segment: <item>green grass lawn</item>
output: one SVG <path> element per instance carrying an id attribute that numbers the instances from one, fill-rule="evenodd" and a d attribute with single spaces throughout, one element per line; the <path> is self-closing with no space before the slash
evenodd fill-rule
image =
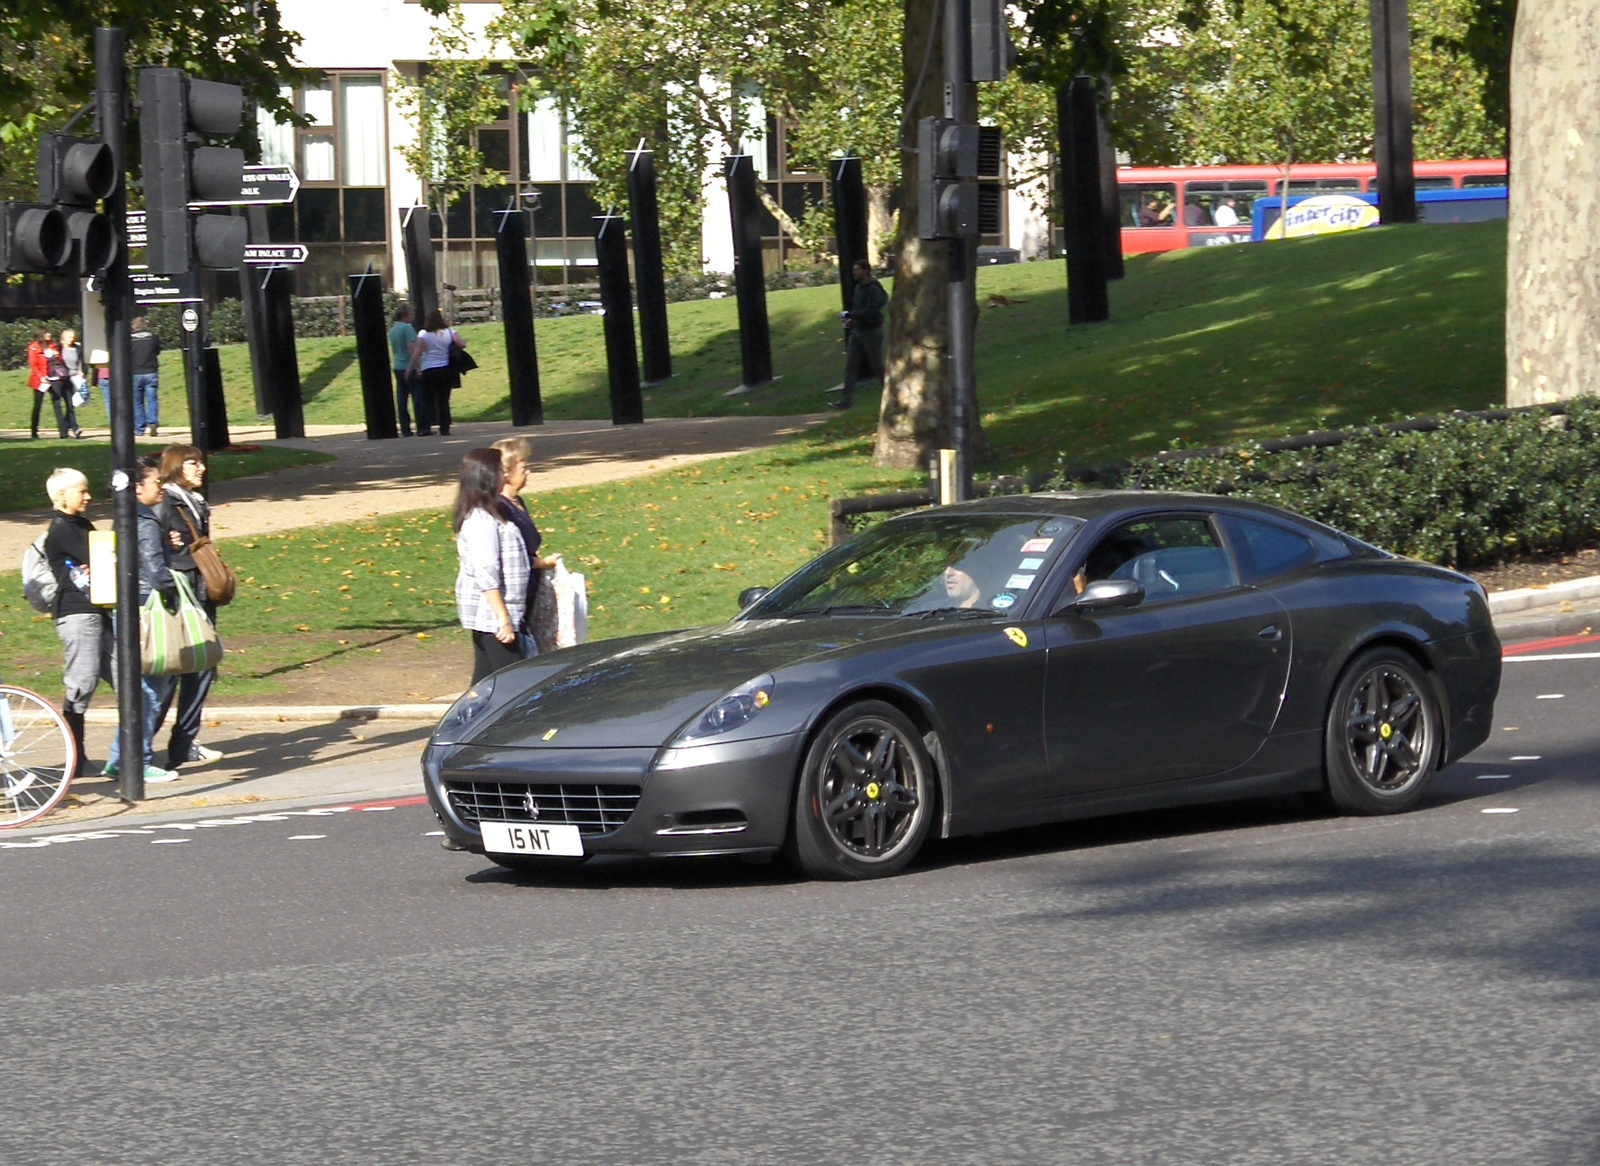
<path id="1" fill-rule="evenodd" d="M 1070 328 L 1061 262 L 992 268 L 981 271 L 977 374 L 984 426 L 996 456 L 983 470 L 1050 469 L 1056 462 L 1103 463 L 1184 443 L 1208 445 L 1451 409 L 1495 406 L 1503 400 L 1504 223 L 1393 228 L 1277 244 L 1196 250 L 1134 260 L 1112 292 L 1111 322 Z M 592 635 L 601 638 L 727 619 L 741 587 L 773 582 L 823 547 L 827 498 L 912 484 L 916 476 L 875 471 L 869 463 L 875 410 L 865 406 L 780 448 L 623 482 L 529 497 L 548 546 L 590 577 Z M 220 623 L 230 651 L 217 694 L 224 700 L 284 695 L 301 667 L 332 668 L 360 653 L 395 652 L 403 639 L 419 685 L 446 691 L 466 678 L 468 647 L 455 625 L 452 589 L 457 560 L 441 514 L 422 513 L 224 543 L 223 553 L 247 583 Z M 672 306 L 679 379 L 653 393 L 647 414 L 812 411 L 820 390 L 838 379 L 837 291 L 823 287 L 771 294 L 778 385 L 768 393 L 734 399 L 722 395 L 738 378 L 734 304 L 724 299 Z M 600 358 L 600 319 L 585 317 L 539 322 L 548 415 L 592 418 L 608 414 Z M 50 688 L 59 674 L 59 649 L 48 620 L 23 606 L 12 574 L 0 578 L 0 657 L 12 660 L 15 675 Z M 359 419 L 351 343 L 319 339 L 301 345 L 308 420 Z M 462 413 L 495 410 L 504 365 L 495 325 L 469 329 L 481 366 L 461 393 Z M 247 396 L 248 377 L 229 379 L 231 397 Z M 243 368 L 242 347 L 223 356 Z"/>
<path id="2" fill-rule="evenodd" d="M 863 441 L 808 440 L 798 444 L 625 481 L 528 497 L 548 553 L 558 552 L 589 581 L 591 636 L 604 638 L 726 620 L 736 612 L 736 593 L 748 586 L 774 583 L 824 547 L 828 498 L 911 483 L 911 477 L 871 470 Z M 241 579 L 239 593 L 218 619 L 228 654 L 215 691 L 219 700 L 273 699 L 292 694 L 296 675 L 306 664 L 330 669 L 362 655 L 405 652 L 404 659 L 420 694 L 431 696 L 463 686 L 470 672 L 470 642 L 458 627 L 453 592 L 458 560 L 446 514 L 425 511 L 369 521 L 222 541 L 220 551 Z M 33 612 L 20 597 L 20 577 L 12 572 L 0 575 L 0 675 L 53 692 L 60 676 L 60 650 L 50 618 Z"/>
<path id="3" fill-rule="evenodd" d="M 112 466 L 110 443 L 102 439 L 76 441 L 0 439 L 0 513 L 50 506 L 44 483 L 53 469 L 64 466 L 79 469 L 89 478 L 92 493 L 99 498 L 106 497 Z M 328 454 L 268 445 L 246 450 L 219 452 L 210 458 L 210 481 L 220 482 L 290 467 L 335 460 Z M 153 441 L 135 443 L 139 455 L 159 454 L 167 443 Z"/>

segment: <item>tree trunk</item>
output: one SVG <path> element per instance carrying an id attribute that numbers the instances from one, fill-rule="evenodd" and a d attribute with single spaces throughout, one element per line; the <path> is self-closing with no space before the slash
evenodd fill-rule
<path id="1" fill-rule="evenodd" d="M 888 187 L 867 187 L 868 229 L 868 259 L 876 269 L 883 261 L 884 256 L 882 243 L 888 236 L 893 226 L 893 213 L 890 208 L 892 189 Z"/>
<path id="2" fill-rule="evenodd" d="M 1518 7 L 1511 62 L 1512 157 L 1507 260 L 1506 400 L 1512 406 L 1554 401 L 1600 390 L 1600 267 L 1594 259 L 1594 240 L 1600 231 L 1600 70 L 1600 0 L 1548 0 Z"/>
<path id="3" fill-rule="evenodd" d="M 894 287 L 888 315 L 884 386 L 873 463 L 885 468 L 927 468 L 939 448 L 952 444 L 949 382 L 946 242 L 921 240 L 917 235 L 918 211 L 917 158 L 903 150 L 898 237 L 893 273 Z M 915 142 L 917 119 L 943 113 L 941 42 L 937 0 L 906 0 L 903 45 L 903 91 L 906 95 L 906 137 Z M 969 402 L 968 422 L 973 462 L 981 461 L 988 453 L 974 402 Z M 925 56 L 929 66 L 919 88 L 918 82 Z"/>

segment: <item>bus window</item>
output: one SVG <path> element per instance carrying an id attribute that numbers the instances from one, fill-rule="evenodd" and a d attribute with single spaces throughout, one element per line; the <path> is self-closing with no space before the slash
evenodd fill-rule
<path id="1" fill-rule="evenodd" d="M 1177 187 L 1172 183 L 1141 183 L 1137 184 L 1118 184 L 1120 223 L 1124 227 L 1171 227 L 1175 225 Z"/>
<path id="2" fill-rule="evenodd" d="M 1190 180 L 1185 186 L 1185 224 L 1192 226 L 1236 227 L 1242 224 L 1248 226 L 1255 200 L 1267 194 L 1267 183 L 1260 181 L 1199 182 Z M 1190 222 L 1195 206 L 1205 215 L 1201 222 Z"/>
<path id="3" fill-rule="evenodd" d="M 1475 174 L 1463 176 L 1461 188 L 1466 189 L 1494 187 L 1508 186 L 1508 176 L 1503 174 Z"/>
<path id="4" fill-rule="evenodd" d="M 1289 196 L 1348 191 L 1359 191 L 1362 185 L 1359 178 L 1321 178 L 1307 180 L 1291 179 L 1289 186 Z"/>

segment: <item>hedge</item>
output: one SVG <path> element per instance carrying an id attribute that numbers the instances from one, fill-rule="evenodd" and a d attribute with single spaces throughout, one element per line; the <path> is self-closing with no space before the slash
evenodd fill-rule
<path id="1" fill-rule="evenodd" d="M 1600 534 L 1600 398 L 1581 397 L 1568 402 L 1564 416 L 1533 410 L 1502 421 L 1447 417 L 1433 432 L 1358 432 L 1337 446 L 1270 453 L 1250 444 L 1226 454 L 1173 461 L 1135 463 L 1111 474 L 1108 485 L 1231 495 L 1275 504 L 1324 522 L 1371 543 L 1402 554 L 1454 566 L 1471 566 L 1523 555 L 1560 551 L 1594 541 Z M 1066 477 L 1064 463 L 1050 484 L 1055 489 L 1083 488 Z"/>

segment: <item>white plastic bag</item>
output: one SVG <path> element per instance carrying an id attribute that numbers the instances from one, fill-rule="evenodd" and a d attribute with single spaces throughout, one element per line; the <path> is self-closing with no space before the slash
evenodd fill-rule
<path id="1" fill-rule="evenodd" d="M 557 605 L 557 629 L 556 644 L 558 648 L 575 646 L 586 641 L 588 628 L 586 579 L 583 574 L 568 570 L 559 559 L 552 572 L 552 583 Z"/>
<path id="2" fill-rule="evenodd" d="M 73 386 L 72 403 L 75 408 L 80 408 L 87 404 L 90 398 L 90 393 L 87 379 L 80 373 L 72 373 L 71 382 Z"/>

